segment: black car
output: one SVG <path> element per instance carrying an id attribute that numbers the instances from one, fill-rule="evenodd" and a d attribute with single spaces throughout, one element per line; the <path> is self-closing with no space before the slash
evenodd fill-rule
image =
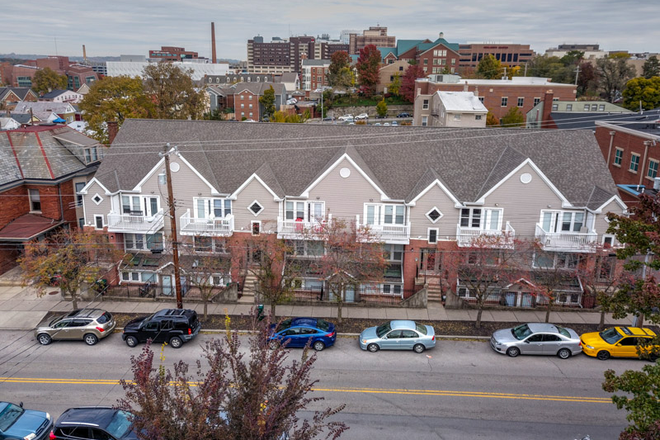
<path id="1" fill-rule="evenodd" d="M 22 403 L 18 405 L 7 402 L 0 402 L 0 439 L 21 439 L 46 440 L 53 424 L 49 414 L 41 411 L 24 409 Z"/>
<path id="2" fill-rule="evenodd" d="M 201 324 L 198 319 L 196 311 L 188 309 L 164 309 L 146 317 L 136 318 L 125 325 L 122 338 L 129 347 L 135 347 L 138 343 L 150 340 L 155 343 L 168 343 L 174 348 L 180 348 L 184 342 L 192 340 L 199 332 L 201 328 Z"/>
<path id="3" fill-rule="evenodd" d="M 405 112 L 402 112 L 397 115 L 397 118 L 410 118 L 413 116 L 409 113 Z"/>
<path id="4" fill-rule="evenodd" d="M 129 419 L 130 414 L 120 410 L 109 407 L 82 407 L 67 409 L 57 420 L 50 435 L 50 440 L 76 440 L 91 439 L 120 440 L 137 439 L 137 436 L 133 429 L 132 424 Z"/>

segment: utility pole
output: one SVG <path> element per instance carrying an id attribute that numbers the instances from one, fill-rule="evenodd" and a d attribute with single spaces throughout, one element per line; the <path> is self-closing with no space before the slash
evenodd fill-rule
<path id="1" fill-rule="evenodd" d="M 575 85 L 577 86 L 579 74 L 580 73 L 580 69 L 579 64 L 576 68 Z"/>
<path id="2" fill-rule="evenodd" d="M 173 195 L 173 191 L 170 167 L 170 153 L 178 154 L 178 150 L 176 146 L 170 149 L 170 144 L 167 143 L 163 153 L 158 154 L 165 159 L 165 165 L 168 196 L 168 202 L 171 220 L 170 220 L 172 243 L 174 271 L 177 308 L 182 310 L 183 308 L 179 259 L 178 248 L 177 226 L 175 212 L 175 201 Z"/>

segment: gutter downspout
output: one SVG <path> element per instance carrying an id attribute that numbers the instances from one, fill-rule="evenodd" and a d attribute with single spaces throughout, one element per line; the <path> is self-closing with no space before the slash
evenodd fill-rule
<path id="1" fill-rule="evenodd" d="M 607 166 L 609 167 L 611 156 L 612 149 L 613 145 L 613 140 L 616 133 L 617 132 L 613 130 L 609 132 L 610 136 L 611 136 L 609 146 L 607 160 Z"/>
<path id="2" fill-rule="evenodd" d="M 643 159 L 640 165 L 639 175 L 640 173 L 639 183 L 640 187 L 642 185 L 644 177 L 644 172 L 646 160 L 648 155 L 648 151 L 651 144 L 651 141 L 648 140 L 643 142 L 645 146 L 645 150 Z"/>

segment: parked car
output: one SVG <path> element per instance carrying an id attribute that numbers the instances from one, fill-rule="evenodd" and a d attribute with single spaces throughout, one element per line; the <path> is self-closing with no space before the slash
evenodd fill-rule
<path id="1" fill-rule="evenodd" d="M 391 126 L 397 126 L 399 125 L 397 121 L 392 121 Z"/>
<path id="2" fill-rule="evenodd" d="M 129 419 L 129 414 L 123 411 L 109 407 L 83 407 L 67 409 L 57 420 L 54 425 L 50 435 L 50 440 L 72 440 L 93 439 L 118 440 L 137 439 L 137 436 Z"/>
<path id="3" fill-rule="evenodd" d="M 50 414 L 46 412 L 34 410 L 24 409 L 22 402 L 18 405 L 8 402 L 0 401 L 0 439 L 18 439 L 41 440 L 46 440 L 53 425 Z"/>
<path id="4" fill-rule="evenodd" d="M 356 116 L 355 115 L 355 120 L 367 120 L 369 117 L 370 116 L 366 113 L 362 113 Z"/>
<path id="5" fill-rule="evenodd" d="M 359 339 L 360 349 L 372 352 L 376 352 L 381 349 L 404 350 L 413 350 L 418 353 L 421 353 L 428 349 L 435 347 L 435 332 L 433 327 L 427 325 L 423 325 L 410 320 L 395 320 L 383 324 L 377 327 L 371 327 L 366 329 L 361 332 Z"/>
<path id="6" fill-rule="evenodd" d="M 512 328 L 495 331 L 490 340 L 491 347 L 497 352 L 512 357 L 516 357 L 520 354 L 539 355 L 556 355 L 562 359 L 567 359 L 574 355 L 579 354 L 582 350 L 579 336 L 574 330 L 547 323 L 525 323 Z"/>
<path id="7" fill-rule="evenodd" d="M 98 309 L 80 309 L 56 318 L 45 325 L 35 328 L 35 336 L 38 342 L 44 345 L 48 345 L 54 340 L 83 340 L 89 345 L 95 345 L 99 340 L 111 335 L 116 326 L 116 322 L 112 314 L 104 310 Z"/>
<path id="8" fill-rule="evenodd" d="M 397 115 L 397 118 L 411 118 L 412 116 L 412 114 L 406 112 L 402 112 Z"/>
<path id="9" fill-rule="evenodd" d="M 606 360 L 611 357 L 621 357 L 638 358 L 639 356 L 637 349 L 637 345 L 647 345 L 655 338 L 656 334 L 653 330 L 647 328 L 627 327 L 620 327 L 618 326 L 606 329 L 600 332 L 592 332 L 581 335 L 581 341 L 584 353 L 589 356 L 597 358 L 601 360 Z M 651 346 L 652 351 L 649 356 L 650 360 L 655 361 L 660 353 L 660 346 Z"/>
<path id="10" fill-rule="evenodd" d="M 392 125 L 388 122 L 386 122 L 382 124 L 384 125 L 382 126 L 388 126 Z"/>
<path id="11" fill-rule="evenodd" d="M 346 115 L 345 115 L 337 117 L 337 120 L 342 122 L 346 122 L 349 121 L 351 122 L 355 119 L 354 118 L 352 114 L 348 114 Z"/>
<path id="12" fill-rule="evenodd" d="M 312 348 L 317 351 L 321 351 L 325 348 L 334 345 L 336 338 L 336 332 L 334 324 L 322 319 L 301 317 L 287 319 L 278 324 L 271 324 L 271 332 L 268 341 L 271 348 L 275 348 L 280 345 L 285 345 L 287 348 L 292 347 L 304 347 L 309 343 Z"/>
<path id="13" fill-rule="evenodd" d="M 384 119 L 388 116 L 386 115 L 376 115 L 376 118 L 379 119 Z"/>
<path id="14" fill-rule="evenodd" d="M 201 328 L 201 324 L 198 319 L 196 311 L 188 309 L 163 309 L 149 316 L 136 318 L 125 325 L 122 338 L 129 347 L 134 347 L 139 343 L 149 340 L 155 343 L 168 343 L 174 348 L 180 348 L 184 343 L 193 339 L 199 332 Z"/>

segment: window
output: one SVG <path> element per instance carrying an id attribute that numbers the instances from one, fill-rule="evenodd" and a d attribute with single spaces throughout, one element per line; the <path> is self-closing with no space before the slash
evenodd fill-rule
<path id="1" fill-rule="evenodd" d="M 454 114 L 453 117 L 454 121 L 460 121 L 461 119 L 461 114 Z"/>
<path id="2" fill-rule="evenodd" d="M 463 228 L 471 228 L 487 230 L 497 230 L 501 229 L 502 215 L 502 209 L 480 208 L 461 208 L 460 225 Z"/>
<path id="3" fill-rule="evenodd" d="M 323 241 L 303 240 L 292 240 L 286 243 L 292 248 L 293 255 L 297 256 L 318 257 L 323 256 L 325 252 L 324 243 Z"/>
<path id="4" fill-rule="evenodd" d="M 422 126 L 427 126 L 428 124 L 428 116 L 422 116 Z"/>
<path id="5" fill-rule="evenodd" d="M 304 207 L 306 202 L 301 202 L 287 201 L 285 204 L 285 220 L 298 220 L 303 221 L 305 218 L 305 211 Z"/>
<path id="6" fill-rule="evenodd" d="M 534 101 L 534 106 L 538 105 L 540 103 L 540 99 L 539 97 L 535 97 L 533 103 Z"/>
<path id="7" fill-rule="evenodd" d="M 365 224 L 372 225 L 403 225 L 405 222 L 405 207 L 402 205 L 392 205 L 388 204 L 386 205 L 366 204 L 364 214 Z"/>
<path id="8" fill-rule="evenodd" d="M 604 104 L 600 104 L 598 108 L 598 111 L 605 111 L 605 106 Z"/>
<path id="9" fill-rule="evenodd" d="M 79 193 L 84 187 L 85 186 L 85 182 L 77 182 L 75 183 L 76 201 L 76 206 L 82 206 L 83 204 L 83 195 Z"/>
<path id="10" fill-rule="evenodd" d="M 425 110 L 429 109 L 429 101 L 428 99 L 424 99 L 423 102 L 422 109 Z"/>
<path id="11" fill-rule="evenodd" d="M 444 215 L 435 207 L 430 210 L 430 211 L 426 213 L 426 217 L 433 223 L 435 223 Z"/>
<path id="12" fill-rule="evenodd" d="M 260 235 L 261 223 L 260 221 L 252 221 L 251 226 L 251 231 L 253 236 L 257 236 Z"/>
<path id="13" fill-rule="evenodd" d="M 33 212 L 41 212 L 41 208 L 40 195 L 39 190 L 35 189 L 28 189 L 30 204 L 30 211 Z"/>
<path id="14" fill-rule="evenodd" d="M 104 222 L 103 215 L 96 215 L 94 216 L 95 222 L 95 229 L 103 229 L 103 224 Z"/>
<path id="15" fill-rule="evenodd" d="M 566 107 L 566 111 L 572 111 L 572 109 L 573 105 L 571 104 L 567 104 Z"/>
<path id="16" fill-rule="evenodd" d="M 615 151 L 614 164 L 615 165 L 620 167 L 622 163 L 623 156 L 624 150 L 617 147 Z"/>
<path id="17" fill-rule="evenodd" d="M 652 179 L 657 177 L 658 172 L 658 168 L 659 162 L 653 159 L 649 160 L 649 164 L 647 173 L 647 177 L 652 178 Z"/>
<path id="18" fill-rule="evenodd" d="M 557 111 L 558 109 L 558 104 L 552 104 L 552 111 Z"/>
<path id="19" fill-rule="evenodd" d="M 596 104 L 592 104 L 591 107 L 591 111 L 597 111 L 598 107 L 598 105 Z"/>
<path id="20" fill-rule="evenodd" d="M 482 120 L 482 115 L 475 115 L 475 120 Z"/>
<path id="21" fill-rule="evenodd" d="M 541 224 L 542 229 L 547 232 L 580 232 L 584 225 L 585 214 L 582 212 L 554 211 L 542 211 Z"/>
<path id="22" fill-rule="evenodd" d="M 519 97 L 517 100 L 517 106 L 519 107 L 523 107 L 524 105 L 524 97 Z"/>
<path id="23" fill-rule="evenodd" d="M 195 214 L 196 218 L 202 219 L 215 218 L 223 218 L 230 215 L 232 211 L 231 206 L 231 200 L 218 198 L 194 198 Z"/>
<path id="24" fill-rule="evenodd" d="M 501 100 L 501 106 L 503 107 L 507 107 L 508 103 L 508 97 L 502 97 Z"/>
<path id="25" fill-rule="evenodd" d="M 583 111 L 584 110 L 585 111 L 589 111 L 590 107 L 590 105 L 589 104 L 585 104 L 584 107 Z"/>
<path id="26" fill-rule="evenodd" d="M 437 243 L 438 239 L 438 229 L 436 228 L 428 228 L 428 232 L 427 239 L 429 243 Z"/>
<path id="27" fill-rule="evenodd" d="M 633 153 L 631 156 L 631 159 L 629 171 L 636 173 L 638 172 L 640 157 L 638 154 Z"/>
<path id="28" fill-rule="evenodd" d="M 256 216 L 263 211 L 264 208 L 263 207 L 259 202 L 255 200 L 248 208 L 253 214 L 255 216 Z"/>

